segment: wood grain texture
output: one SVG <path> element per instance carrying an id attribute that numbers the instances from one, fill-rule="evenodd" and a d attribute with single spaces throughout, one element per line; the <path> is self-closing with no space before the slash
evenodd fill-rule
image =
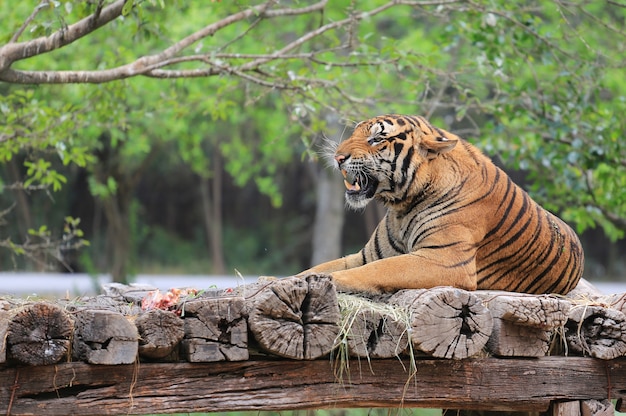
<path id="1" fill-rule="evenodd" d="M 340 314 L 334 285 L 329 278 L 312 275 L 305 278 L 289 278 L 277 280 L 266 285 L 246 301 L 249 305 L 248 325 L 251 332 L 262 349 L 270 353 L 287 358 L 312 360 L 326 355 L 334 348 L 340 330 L 339 326 Z"/>
<path id="2" fill-rule="evenodd" d="M 52 364 L 60 361 L 69 355 L 71 340 L 74 329 L 74 322 L 66 311 L 57 305 L 47 302 L 36 302 L 36 303 L 24 305 L 7 312 L 3 312 L 0 319 L 0 334 L 3 338 L 0 347 L 0 361 L 5 353 L 4 351 L 8 352 L 8 358 L 16 360 L 24 364 L 36 366 Z"/>
<path id="3" fill-rule="evenodd" d="M 409 340 L 407 327 L 405 323 L 397 320 L 394 316 L 381 310 L 371 309 L 363 309 L 352 313 L 346 329 L 347 333 L 346 338 L 349 355 L 353 357 L 372 358 L 370 359 L 390 358 L 401 355 L 407 349 Z"/>
<path id="4" fill-rule="evenodd" d="M 409 309 L 411 329 L 411 341 L 415 348 L 438 358 L 462 359 L 473 356 L 482 351 L 490 337 L 493 326 L 493 320 L 490 311 L 485 307 L 480 299 L 470 292 L 449 287 L 439 287 L 427 290 L 401 290 L 389 298 L 389 302 Z"/>
<path id="5" fill-rule="evenodd" d="M 185 338 L 182 343 L 182 355 L 188 362 L 234 361 L 245 360 L 249 358 L 248 347 L 248 328 L 244 313 L 244 297 L 216 297 L 192 300 L 185 303 L 184 310 L 184 328 Z"/>
<path id="6" fill-rule="evenodd" d="M 565 337 L 569 348 L 572 352 L 597 358 L 612 359 L 626 355 L 626 315 L 617 310 L 593 305 L 578 305 L 570 310 L 569 319 L 565 327 Z"/>
<path id="7" fill-rule="evenodd" d="M 417 359 L 412 373 L 410 362 L 395 359 L 373 360 L 366 365 L 358 360 L 348 361 L 349 376 L 338 382 L 334 363 L 329 360 L 301 361 L 259 358 L 238 362 L 196 363 L 143 363 L 136 365 L 102 366 L 75 362 L 40 367 L 0 368 L 0 414 L 23 415 L 35 414 L 66 415 L 174 413 L 226 411 L 361 407 L 420 407 L 515 411 L 546 411 L 552 401 L 567 401 L 610 398 L 617 399 L 626 397 L 626 359 L 606 361 L 582 357 L 543 357 L 537 359 L 493 358 L 454 360 Z"/>
<path id="8" fill-rule="evenodd" d="M 156 359 L 160 359 L 166 357 L 172 353 L 184 336 L 184 327 L 183 322 L 174 312 L 156 309 L 147 311 L 141 314 L 135 319 L 135 323 L 139 336 L 139 353 L 141 358 Z"/>
<path id="9" fill-rule="evenodd" d="M 120 313 L 107 310 L 84 309 L 74 313 L 76 329 L 73 339 L 72 358 L 94 364 L 105 364 L 109 365 L 130 364 L 136 360 L 138 352 L 138 343 L 139 335 L 136 326 Z"/>
<path id="10" fill-rule="evenodd" d="M 564 325 L 568 318 L 568 315 L 571 308 L 571 302 L 563 299 L 548 295 L 531 295 L 518 293 L 504 292 L 478 291 L 473 293 L 481 299 L 490 311 L 494 318 L 500 318 L 514 324 L 545 330 L 551 330 Z"/>

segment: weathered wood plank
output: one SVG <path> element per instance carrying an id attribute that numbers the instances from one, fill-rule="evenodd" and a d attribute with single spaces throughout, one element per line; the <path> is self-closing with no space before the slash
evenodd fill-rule
<path id="1" fill-rule="evenodd" d="M 422 407 L 514 411 L 547 411 L 551 402 L 611 398 L 623 398 L 626 394 L 626 359 L 606 361 L 584 357 L 543 357 L 538 359 L 492 358 L 455 360 L 417 359 L 414 364 L 417 371 L 412 373 L 410 360 L 372 360 L 366 365 L 356 360 L 347 362 L 350 374 L 338 383 L 335 363 L 329 360 L 301 361 L 273 359 L 210 363 L 144 363 L 133 365 L 108 366 L 68 363 L 38 367 L 0 368 L 0 414 L 23 415 L 34 414 L 65 415 L 173 413 L 249 410 L 273 410 L 356 407 Z"/>

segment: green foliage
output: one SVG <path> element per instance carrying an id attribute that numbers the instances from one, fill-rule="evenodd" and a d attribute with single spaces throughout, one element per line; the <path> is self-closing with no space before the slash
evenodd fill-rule
<path id="1" fill-rule="evenodd" d="M 376 114 L 391 112 L 422 114 L 476 142 L 490 155 L 499 156 L 508 166 L 528 172 L 529 190 L 537 200 L 576 224 L 579 231 L 599 225 L 613 239 L 622 237 L 626 228 L 626 144 L 620 135 L 625 131 L 626 89 L 624 74 L 626 8 L 603 2 L 577 4 L 543 0 L 522 4 L 500 0 L 416 7 L 397 5 L 379 14 L 324 33 L 288 52 L 294 56 L 287 59 L 272 59 L 255 71 L 243 74 L 226 70 L 218 76 L 169 80 L 135 77 L 101 85 L 21 86 L 0 84 L 0 164 L 19 161 L 22 175 L 19 185 L 0 177 L 0 193 L 16 187 L 60 192 L 76 169 L 83 168 L 90 172 L 89 185 L 92 194 L 99 199 L 120 197 L 135 185 L 157 149 L 175 149 L 160 170 L 189 169 L 202 178 L 213 177 L 223 161 L 225 170 L 239 187 L 253 183 L 278 208 L 283 202 L 281 167 L 300 160 L 326 129 L 328 115 L 343 117 L 347 124 Z M 12 68 L 35 70 L 95 70 L 125 65 L 140 57 L 158 53 L 191 33 L 247 7 L 235 2 L 167 2 L 155 1 L 126 1 L 121 17 L 77 42 L 47 54 L 16 62 Z M 205 55 L 201 62 L 180 59 L 171 69 L 233 68 L 248 61 L 245 54 L 273 54 L 301 35 L 380 6 L 380 1 L 330 1 L 323 13 L 267 19 L 256 16 L 227 25 L 189 47 L 197 55 Z M 51 34 L 95 12 L 98 2 L 68 1 L 48 3 L 24 30 L 19 42 Z M 30 2 L 2 2 L 0 44 L 5 45 L 35 8 Z"/>

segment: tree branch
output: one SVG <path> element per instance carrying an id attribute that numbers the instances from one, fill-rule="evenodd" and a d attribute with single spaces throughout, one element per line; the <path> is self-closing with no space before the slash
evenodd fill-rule
<path id="1" fill-rule="evenodd" d="M 15 61 L 28 58 L 57 49 L 70 43 L 120 16 L 125 0 L 119 0 L 113 4 L 102 9 L 97 18 L 93 15 L 54 33 L 50 36 L 36 39 L 25 43 L 8 44 L 0 49 L 0 80 L 13 83 L 24 84 L 90 83 L 100 83 L 123 79 L 147 73 L 163 66 L 165 62 L 199 40 L 212 35 L 227 26 L 254 16 L 258 16 L 270 18 L 306 14 L 323 9 L 328 0 L 324 0 L 303 8 L 267 10 L 275 2 L 269 1 L 264 3 L 231 15 L 192 34 L 179 41 L 157 54 L 142 57 L 131 63 L 110 69 L 90 71 L 24 71 L 11 69 L 10 65 Z M 217 75 L 222 71 L 212 71 L 200 70 L 201 76 Z"/>
<path id="2" fill-rule="evenodd" d="M 4 80 L 4 72 L 16 61 L 26 59 L 58 49 L 72 43 L 77 40 L 110 22 L 120 16 L 124 4 L 126 0 L 118 0 L 103 9 L 98 16 L 94 15 L 89 16 L 46 37 L 41 37 L 27 42 L 15 43 L 9 43 L 0 48 L 0 79 Z"/>
<path id="3" fill-rule="evenodd" d="M 33 11 L 16 32 L 9 41 L 9 43 L 13 43 L 17 42 L 19 38 L 23 33 L 28 26 L 34 19 L 43 8 L 49 6 L 49 0 L 43 0 Z"/>
<path id="4" fill-rule="evenodd" d="M 159 69 L 176 62 L 173 58 L 191 45 L 234 23 L 256 16 L 260 18 L 270 18 L 301 15 L 323 10 L 328 0 L 322 0 L 307 7 L 270 10 L 271 6 L 276 3 L 272 0 L 231 15 L 200 30 L 184 38 L 157 54 L 141 57 L 133 62 L 110 69 L 74 71 L 38 71 L 16 70 L 10 68 L 13 62 L 52 51 L 69 44 L 120 16 L 125 0 L 118 0 L 112 4 L 103 8 L 96 13 L 49 36 L 22 43 L 11 43 L 0 48 L 0 81 L 21 84 L 97 83 L 102 83 L 142 75 L 159 78 L 194 77 L 204 77 L 217 75 L 224 72 L 223 68 L 218 70 L 214 67 L 189 70 L 173 70 L 167 71 Z M 240 75 L 249 72 L 268 62 L 287 57 L 288 53 L 324 33 L 354 22 L 369 18 L 397 5 L 404 5 L 413 7 L 450 4 L 457 3 L 462 0 L 405 1 L 393 0 L 369 11 L 358 13 L 343 20 L 326 24 L 304 35 L 272 54 L 266 55 L 258 55 L 255 59 L 240 66 L 235 71 Z M 257 79 L 256 83 L 264 84 Z"/>

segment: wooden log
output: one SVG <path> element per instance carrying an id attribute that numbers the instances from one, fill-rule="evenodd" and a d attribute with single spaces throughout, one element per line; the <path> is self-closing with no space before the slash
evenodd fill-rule
<path id="1" fill-rule="evenodd" d="M 619 311 L 594 305 L 577 305 L 571 309 L 568 321 L 565 326 L 565 337 L 569 351 L 580 354 L 602 359 L 612 359 L 626 355 L 626 316 Z"/>
<path id="2" fill-rule="evenodd" d="M 327 275 L 311 275 L 304 278 L 293 277 L 269 282 L 247 300 L 249 313 L 248 324 L 251 332 L 262 349 L 276 355 L 288 358 L 312 360 L 328 354 L 334 347 L 339 331 L 340 316 L 335 286 Z"/>
<path id="3" fill-rule="evenodd" d="M 136 318 L 134 322 L 137 328 L 139 339 L 138 350 L 140 357 L 152 359 L 161 359 L 170 355 L 178 345 L 184 336 L 184 327 L 183 320 L 174 313 L 170 311 L 166 311 L 155 309 L 141 314 Z"/>
<path id="4" fill-rule="evenodd" d="M 531 357 L 544 356 L 549 352 L 554 328 L 558 328 L 564 325 L 568 318 L 571 302 L 561 299 L 546 295 L 529 295 L 506 292 L 476 291 L 475 295 L 482 299 L 494 317 L 494 327 L 486 348 L 493 354 L 500 356 L 510 356 Z"/>
<path id="5" fill-rule="evenodd" d="M 612 403 L 607 399 L 601 400 L 590 399 L 592 400 L 585 400 L 581 402 L 581 410 L 582 416 L 614 416 L 615 410 Z"/>
<path id="6" fill-rule="evenodd" d="M 184 334 L 185 338 L 182 342 L 182 352 L 185 359 L 192 362 L 238 361 L 249 359 L 248 346 L 248 328 L 244 313 L 244 299 L 240 297 L 216 297 L 214 298 L 201 298 L 186 302 L 183 307 Z"/>
<path id="7" fill-rule="evenodd" d="M 0 368 L 0 414 L 23 415 L 43 414 L 50 415 L 137 414 L 312 409 L 359 407 L 363 408 L 390 407 L 406 409 L 413 407 L 449 408 L 504 411 L 547 411 L 551 401 L 559 400 L 582 400 L 606 397 L 617 399 L 626 396 L 626 360 L 603 361 L 585 357 L 542 357 L 537 359 L 493 358 L 458 360 L 414 359 L 416 373 L 412 374 L 410 359 L 371 360 L 365 367 L 361 360 L 350 360 L 346 364 L 352 371 L 351 379 L 342 384 L 337 381 L 333 363 L 328 360 L 304 361 L 272 359 L 209 363 L 143 363 L 139 365 L 101 366 L 75 362 L 47 366 Z M 9 402 L 13 406 L 8 413 Z"/>
<path id="8" fill-rule="evenodd" d="M 581 416 L 580 401 L 564 401 L 562 402 L 557 402 L 553 403 L 552 408 L 551 406 L 550 416 Z"/>
<path id="9" fill-rule="evenodd" d="M 547 331 L 531 327 L 515 324 L 500 318 L 494 318 L 493 330 L 486 346 L 488 351 L 496 356 L 505 357 L 539 357 L 547 355 L 550 349 L 550 345 L 552 338 L 552 331 Z"/>
<path id="10" fill-rule="evenodd" d="M 38 302 L 28 304 L 0 313 L 0 363 L 12 359 L 24 364 L 36 366 L 56 363 L 69 356 L 72 335 L 74 327 L 73 321 L 63 308 L 48 302 Z"/>
<path id="11" fill-rule="evenodd" d="M 493 317 L 502 319 L 515 324 L 545 330 L 552 330 L 565 324 L 568 318 L 569 312 L 571 308 L 571 302 L 548 295 L 534 295 L 520 294 L 508 292 L 476 291 L 475 295 L 479 297 L 489 309 Z"/>
<path id="12" fill-rule="evenodd" d="M 620 294 L 615 294 L 605 297 L 605 301 L 608 307 L 618 310 L 626 315 L 626 293 L 622 293 Z"/>
<path id="13" fill-rule="evenodd" d="M 107 310 L 84 309 L 75 312 L 76 328 L 73 340 L 73 358 L 93 364 L 117 365 L 133 363 L 136 359 L 138 351 L 138 341 L 139 337 L 136 326 L 128 320 L 122 314 Z"/>
<path id="14" fill-rule="evenodd" d="M 7 360 L 7 346 L 8 328 L 10 320 L 8 312 L 4 310 L 0 310 L 0 364 L 4 364 Z"/>
<path id="15" fill-rule="evenodd" d="M 398 356 L 406 350 L 409 340 L 408 336 L 410 328 L 408 324 L 408 314 L 399 308 L 388 305 L 378 304 L 358 296 L 340 294 L 338 298 L 342 317 L 342 340 L 345 344 L 349 355 L 353 357 L 374 358 L 389 358 Z"/>
<path id="16" fill-rule="evenodd" d="M 489 339 L 493 326 L 493 320 L 491 314 L 478 297 L 470 292 L 449 287 L 440 287 L 427 290 L 401 290 L 389 298 L 390 303 L 407 308 L 409 312 L 411 327 L 411 341 L 414 347 L 435 357 L 442 358 L 462 359 L 473 356 L 481 351 Z"/>
<path id="17" fill-rule="evenodd" d="M 603 297 L 602 292 L 594 285 L 585 279 L 581 278 L 576 287 L 567 294 L 567 298 L 575 300 L 579 300 L 583 299 L 587 301 L 597 299 Z"/>
<path id="18" fill-rule="evenodd" d="M 102 286 L 105 296 L 113 298 L 121 298 L 128 302 L 139 305 L 146 295 L 150 292 L 156 291 L 159 289 L 151 285 L 130 283 L 129 285 L 113 282 L 114 283 L 109 283 Z"/>
<path id="19" fill-rule="evenodd" d="M 131 317 L 136 316 L 144 312 L 138 304 L 130 301 L 121 296 L 99 295 L 94 297 L 84 297 L 77 299 L 56 301 L 61 305 L 62 305 L 71 313 L 83 310 L 106 310 L 121 314 L 124 316 Z"/>

